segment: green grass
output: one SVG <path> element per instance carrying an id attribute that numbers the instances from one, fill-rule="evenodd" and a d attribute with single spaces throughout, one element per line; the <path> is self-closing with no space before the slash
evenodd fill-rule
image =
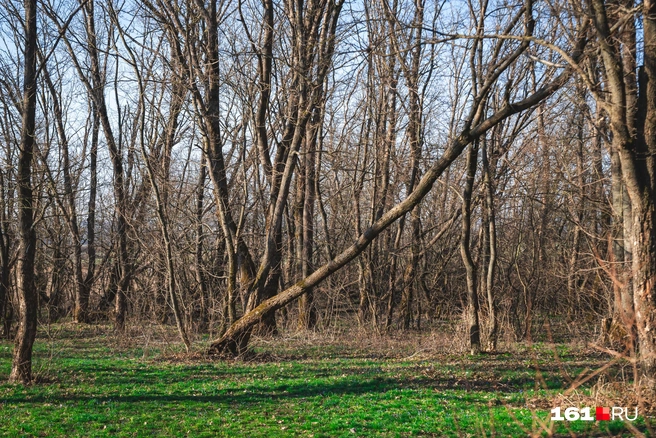
<path id="1" fill-rule="evenodd" d="M 282 436 L 348 437 L 361 436 L 524 436 L 541 432 L 540 423 L 549 425 L 551 401 L 569 386 L 569 379 L 585 369 L 599 366 L 607 358 L 564 345 L 557 348 L 558 362 L 554 360 L 554 348 L 543 344 L 521 348 L 511 353 L 470 357 L 465 355 L 438 353 L 419 359 L 396 357 L 390 353 L 375 355 L 372 351 L 339 346 L 339 341 L 324 344 L 267 341 L 258 343 L 253 361 L 212 361 L 198 354 L 188 357 L 174 352 L 174 347 L 162 343 L 145 348 L 136 341 L 121 343 L 98 328 L 63 325 L 49 338 L 40 335 L 35 346 L 35 369 L 41 381 L 28 387 L 5 384 L 10 369 L 11 345 L 6 342 L 0 343 L 0 434 L 6 436 Z M 585 422 L 559 423 L 556 434 L 569 436 L 571 431 L 584 436 L 622 434 L 625 426 L 620 422 Z M 645 417 L 634 424 L 645 431 Z"/>

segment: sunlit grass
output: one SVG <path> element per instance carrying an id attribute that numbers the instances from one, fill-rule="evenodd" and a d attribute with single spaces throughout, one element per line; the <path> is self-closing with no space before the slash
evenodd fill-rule
<path id="1" fill-rule="evenodd" d="M 321 348 L 287 342 L 284 348 L 274 348 L 275 342 L 260 343 L 252 361 L 213 361 L 198 354 L 190 358 L 174 352 L 175 346 L 151 345 L 145 349 L 136 342 L 121 343 L 100 329 L 63 326 L 50 337 L 41 335 L 36 345 L 35 366 L 40 382 L 28 387 L 0 384 L 0 435 L 9 436 L 340 436 L 521 436 L 546 433 L 544 427 L 549 427 L 550 400 L 569 386 L 569 378 L 596 364 L 600 357 L 590 357 L 572 348 L 558 346 L 559 366 L 554 363 L 551 346 L 538 345 L 503 354 L 471 356 L 443 353 L 417 359 L 385 357 L 379 358 L 345 347 L 341 350 L 334 345 Z M 622 422 L 579 422 L 559 424 L 558 434 L 604 435 L 622 433 Z M 11 345 L 4 341 L 0 346 L 0 379 L 6 381 L 10 369 Z"/>

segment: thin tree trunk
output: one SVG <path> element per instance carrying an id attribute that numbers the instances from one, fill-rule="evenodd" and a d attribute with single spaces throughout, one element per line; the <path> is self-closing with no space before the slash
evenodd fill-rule
<path id="1" fill-rule="evenodd" d="M 2 332 L 1 337 L 9 338 L 10 332 L 11 320 L 7 314 L 10 292 L 10 276 L 11 272 L 10 249 L 11 240 L 9 234 L 7 215 L 7 206 L 10 196 L 10 192 L 7 187 L 5 182 L 4 173 L 0 171 L 0 192 L 2 196 L 0 215 L 0 321 Z"/>
<path id="2" fill-rule="evenodd" d="M 572 246 L 572 252 L 570 256 L 567 283 L 568 291 L 570 299 L 574 298 L 574 302 L 569 305 L 581 311 L 581 301 L 578 277 L 577 273 L 582 230 L 581 228 L 583 220 L 585 207 L 585 177 L 584 179 L 585 168 L 583 152 L 584 144 L 584 130 L 585 92 L 582 90 L 577 90 L 577 99 L 579 106 L 576 110 L 575 118 L 576 128 L 576 178 L 578 193 L 578 200 L 572 203 L 576 210 L 574 214 L 576 221 L 574 225 L 574 232 Z"/>
<path id="3" fill-rule="evenodd" d="M 302 245 L 301 274 L 303 278 L 311 274 L 314 268 L 314 230 L 315 200 L 316 196 L 315 189 L 315 172 L 316 150 L 320 134 L 319 129 L 322 119 L 323 108 L 315 108 L 315 112 L 309 131 L 304 158 L 304 200 L 302 222 Z M 317 318 L 316 309 L 313 301 L 313 292 L 310 288 L 299 300 L 299 325 L 304 329 L 312 329 L 316 326 Z"/>
<path id="4" fill-rule="evenodd" d="M 178 331 L 187 352 L 190 351 L 191 344 L 188 338 L 176 288 L 174 263 L 172 246 L 169 229 L 169 223 L 165 206 L 168 189 L 161 190 L 156 178 L 150 155 L 146 153 L 145 124 L 145 115 L 142 111 L 139 130 L 142 159 L 145 165 L 152 190 L 155 196 L 156 210 L 165 250 L 166 282 L 168 292 Z M 168 185 L 168 157 L 173 146 L 180 108 L 177 104 L 173 103 L 163 138 L 164 148 L 162 159 L 164 178 L 164 186 Z M 132 60 L 138 80 L 140 101 L 141 105 L 145 105 L 144 87 L 141 75 L 137 68 L 137 60 L 124 38 L 123 32 L 119 24 L 119 33 L 123 39 L 124 44 Z M 174 92 L 174 98 L 182 98 Z"/>
<path id="5" fill-rule="evenodd" d="M 168 222 L 160 194 L 159 187 L 157 186 L 153 172 L 149 164 L 147 164 L 148 173 L 156 198 L 157 214 L 161 229 L 162 237 L 165 248 L 166 264 L 166 282 L 172 309 L 173 309 L 177 327 L 180 337 L 188 353 L 190 350 L 191 344 L 187 335 L 180 307 L 179 300 L 176 288 L 175 275 L 172 246 L 169 231 Z M 143 156 L 145 163 L 149 162 L 144 150 Z"/>
<path id="6" fill-rule="evenodd" d="M 387 312 L 385 324 L 385 330 L 388 331 L 391 329 L 393 321 L 393 315 L 396 304 L 397 286 L 397 261 L 398 259 L 397 254 L 400 248 L 405 222 L 403 217 L 399 221 L 394 241 L 389 270 L 388 294 L 389 294 L 387 306 Z"/>
<path id="7" fill-rule="evenodd" d="M 497 255 L 497 248 L 496 217 L 494 203 L 494 189 L 491 170 L 487 152 L 487 142 L 485 142 L 482 151 L 482 161 L 484 176 L 485 204 L 488 229 L 483 231 L 488 233 L 487 241 L 489 250 L 488 264 L 485 281 L 485 290 L 487 298 L 489 323 L 488 342 L 488 351 L 496 351 L 498 336 L 498 326 L 497 303 L 494 291 L 494 283 Z"/>
<path id="8" fill-rule="evenodd" d="M 480 330 L 478 313 L 479 309 L 479 303 L 478 299 L 476 267 L 472 258 L 470 248 L 471 218 L 471 201 L 477 163 L 478 145 L 478 141 L 474 141 L 470 148 L 467 158 L 465 187 L 463 193 L 462 220 L 462 230 L 460 246 L 462 260 L 466 270 L 467 298 L 467 321 L 469 337 L 469 347 L 472 355 L 480 353 Z"/>
<path id="9" fill-rule="evenodd" d="M 87 255 L 88 259 L 87 264 L 87 272 L 83 284 L 84 290 L 83 295 L 89 296 L 95 279 L 96 254 L 95 239 L 95 215 L 97 191 L 97 162 L 98 148 L 99 122 L 95 104 L 92 103 L 92 134 L 89 161 L 90 182 L 89 183 L 89 197 L 87 211 Z"/>
<path id="10" fill-rule="evenodd" d="M 206 170 L 204 153 L 201 159 L 196 194 L 196 209 L 195 213 L 196 225 L 196 241 L 195 256 L 194 260 L 195 264 L 195 273 L 203 308 L 200 317 L 203 324 L 207 323 L 207 314 L 209 306 L 209 301 L 208 290 L 206 280 L 204 273 L 203 258 L 204 233 L 203 226 L 204 200 L 205 192 Z"/>

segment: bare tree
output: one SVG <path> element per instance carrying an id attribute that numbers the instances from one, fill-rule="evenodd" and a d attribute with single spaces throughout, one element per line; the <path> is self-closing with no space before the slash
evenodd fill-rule
<path id="1" fill-rule="evenodd" d="M 608 114 L 613 139 L 612 147 L 618 155 L 622 174 L 622 179 L 627 191 L 631 208 L 631 222 L 626 241 L 631 241 L 631 285 L 625 287 L 623 294 L 633 294 L 633 301 L 640 354 L 640 363 L 643 375 L 650 385 L 655 385 L 656 365 L 656 311 L 656 229 L 653 224 L 656 219 L 656 135 L 656 57 L 656 2 L 649 0 L 635 7 L 634 2 L 616 2 L 600 0 L 590 0 L 589 5 L 595 27 L 604 75 L 603 80 L 604 94 L 592 83 L 597 101 Z M 638 37 L 635 19 L 636 12 L 642 17 L 642 57 L 644 64 L 637 69 Z M 626 322 L 631 325 L 631 311 L 624 311 Z M 584 78 L 591 82 L 590 74 Z"/>
<path id="2" fill-rule="evenodd" d="M 18 161 L 18 194 L 17 201 L 19 205 L 19 251 L 17 267 L 17 283 L 19 294 L 19 325 L 16 337 L 11 371 L 9 381 L 27 384 L 32 380 L 32 350 L 37 328 L 37 293 L 34 281 L 34 267 L 36 251 L 36 233 L 34 227 L 34 205 L 32 181 L 32 165 L 35 143 L 35 130 L 37 87 L 37 0 L 26 0 L 24 4 L 25 12 L 25 31 L 22 118 L 20 151 Z"/>
<path id="3" fill-rule="evenodd" d="M 497 124 L 511 116 L 538 104 L 559 89 L 567 80 L 571 74 L 571 70 L 567 69 L 548 83 L 543 84 L 537 91 L 515 102 L 509 102 L 488 117 L 484 117 L 477 105 L 481 104 L 496 79 L 513 63 L 528 46 L 528 41 L 512 52 L 502 61 L 500 60 L 481 86 L 482 93 L 476 96 L 476 103 L 463 123 L 462 128 L 452 139 L 441 157 L 432 164 L 418 183 L 415 189 L 402 201 L 389 210 L 367 228 L 355 242 L 332 260 L 289 288 L 264 302 L 244 315 L 219 339 L 213 342 L 209 349 L 209 353 L 240 353 L 246 348 L 253 326 L 262 319 L 304 294 L 308 288 L 313 287 L 344 266 L 365 250 L 378 235 L 398 219 L 414 208 L 430 190 L 437 179 L 455 160 L 467 146 Z M 526 10 L 527 32 L 531 32 L 532 12 L 530 1 Z M 585 39 L 580 39 L 578 45 L 573 49 L 574 59 L 578 59 L 585 43 Z"/>

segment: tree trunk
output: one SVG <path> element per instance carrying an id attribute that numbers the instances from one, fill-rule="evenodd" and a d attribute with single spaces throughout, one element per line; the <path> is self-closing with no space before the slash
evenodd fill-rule
<path id="1" fill-rule="evenodd" d="M 462 220 L 462 230 L 460 246 L 462 259 L 466 269 L 467 299 L 467 321 L 469 337 L 469 347 L 472 355 L 480 353 L 480 330 L 478 313 L 479 309 L 476 268 L 471 255 L 470 246 L 471 218 L 471 204 L 472 192 L 477 163 L 478 143 L 476 140 L 471 146 L 467 158 L 465 187 L 463 193 Z"/>
<path id="2" fill-rule="evenodd" d="M 10 329 L 11 321 L 7 314 L 7 309 L 9 301 L 10 287 L 10 276 L 11 272 L 10 259 L 10 246 L 11 240 L 9 234 L 7 215 L 7 202 L 10 195 L 5 183 L 4 175 L 0 171 L 0 193 L 2 193 L 2 201 L 0 213 L 0 328 L 2 332 L 0 336 L 8 338 L 10 333 Z"/>
<path id="3" fill-rule="evenodd" d="M 614 299 L 612 316 L 614 320 L 619 321 L 625 324 L 632 324 L 633 317 L 627 320 L 625 316 L 623 302 L 623 296 L 633 288 L 629 286 L 630 279 L 626 277 L 627 271 L 625 264 L 626 256 L 625 252 L 626 244 L 630 243 L 630 239 L 624 235 L 624 220 L 625 204 L 628 204 L 628 199 L 625 195 L 625 192 L 622 180 L 621 165 L 618 152 L 614 147 L 610 147 L 611 163 L 611 197 L 612 219 L 612 256 L 611 271 L 613 286 L 613 291 Z M 631 303 L 631 312 L 634 306 Z"/>
<path id="4" fill-rule="evenodd" d="M 205 158 L 203 154 L 201 158 L 196 194 L 196 206 L 195 215 L 196 227 L 194 260 L 195 274 L 202 307 L 200 316 L 202 327 L 208 322 L 207 318 L 210 298 L 208 294 L 208 289 L 205 276 L 203 260 L 204 233 L 203 226 L 204 203 L 206 174 Z"/>
<path id="5" fill-rule="evenodd" d="M 97 189 L 97 160 L 98 150 L 99 122 L 95 104 L 92 103 L 92 133 L 89 163 L 90 180 L 89 185 L 89 197 L 87 211 L 87 254 L 88 258 L 87 267 L 87 272 L 83 284 L 84 290 L 83 295 L 89 296 L 95 279 L 96 256 L 95 237 L 95 216 Z"/>
<path id="6" fill-rule="evenodd" d="M 162 241 L 165 250 L 166 284 L 179 335 L 187 351 L 190 351 L 191 344 L 187 335 L 181 310 L 176 286 L 172 244 L 169 229 L 169 222 L 165 205 L 168 189 L 162 190 L 158 184 L 151 160 L 151 156 L 147 154 L 144 134 L 146 129 L 145 120 L 142 113 L 139 132 L 142 137 L 140 140 L 142 157 L 155 199 L 157 216 L 160 227 Z M 163 136 L 164 150 L 163 161 L 164 179 L 163 184 L 165 188 L 168 183 L 168 165 L 166 158 L 172 148 L 179 114 L 179 106 L 173 105 L 170 113 L 166 131 Z M 139 80 L 139 92 L 142 105 L 145 105 L 144 86 L 139 72 L 136 73 Z M 136 58 L 130 48 L 126 45 L 127 49 L 136 67 Z M 119 27 L 119 32 L 123 38 L 123 31 Z"/>
<path id="7" fill-rule="evenodd" d="M 498 325 L 497 304 L 495 295 L 493 290 L 497 256 L 496 229 L 496 217 L 494 205 L 494 189 L 492 177 L 492 173 L 488 159 L 487 146 L 487 142 L 485 142 L 482 151 L 482 161 L 484 176 L 485 204 L 487 220 L 487 229 L 483 231 L 488 234 L 487 240 L 489 251 L 488 263 L 485 280 L 485 290 L 487 298 L 489 323 L 488 342 L 488 351 L 496 351 L 498 334 Z"/>
<path id="8" fill-rule="evenodd" d="M 389 267 L 388 294 L 387 313 L 385 323 L 385 330 L 388 331 L 391 329 L 393 321 L 393 315 L 396 304 L 397 286 L 397 265 L 398 255 L 404 228 L 404 218 L 400 218 L 397 229 L 392 250 L 390 266 Z"/>
<path id="9" fill-rule="evenodd" d="M 578 267 L 582 233 L 582 226 L 584 217 L 586 196 L 585 177 L 586 170 L 584 160 L 584 131 L 585 117 L 587 110 L 585 99 L 586 95 L 585 90 L 578 86 L 576 92 L 576 97 L 578 104 L 576 108 L 573 121 L 575 125 L 576 133 L 575 139 L 576 147 L 576 175 L 575 180 L 577 184 L 578 198 L 576 201 L 572 196 L 572 203 L 575 210 L 572 214 L 576 221 L 573 232 L 572 251 L 569 261 L 567 284 L 569 297 L 575 301 L 570 305 L 575 307 L 579 312 L 582 310 L 581 295 L 579 280 Z"/>
<path id="10" fill-rule="evenodd" d="M 315 188 L 315 172 L 316 150 L 318 143 L 319 129 L 322 119 L 322 108 L 315 108 L 313 118 L 310 124 L 309 134 L 306 140 L 306 147 L 304 157 L 304 188 L 302 224 L 301 276 L 305 278 L 311 274 L 314 268 L 314 242 Z M 317 316 L 313 298 L 313 292 L 311 288 L 299 299 L 299 327 L 307 330 L 315 327 L 317 320 Z"/>
<path id="11" fill-rule="evenodd" d="M 651 205 L 645 205 L 645 209 L 634 215 L 634 248 L 632 269 L 633 273 L 634 303 L 636 324 L 638 333 L 640 367 L 647 384 L 653 387 L 656 386 L 656 324 L 656 236 L 655 228 L 656 224 L 656 216 L 652 199 Z"/>
<path id="12" fill-rule="evenodd" d="M 25 65 L 23 91 L 21 139 L 17 177 L 18 181 L 19 225 L 19 248 L 17 268 L 17 282 L 19 302 L 19 325 L 16 337 L 11 371 L 9 378 L 10 382 L 28 384 L 32 379 L 32 348 L 36 334 L 37 324 L 37 293 L 34 281 L 34 269 L 36 242 L 36 235 L 34 227 L 34 216 L 32 180 L 32 164 L 35 141 L 35 128 L 37 73 L 36 66 L 37 44 L 37 0 L 25 0 Z"/>
<path id="13" fill-rule="evenodd" d="M 631 212 L 630 221 L 631 277 L 635 322 L 639 347 L 639 363 L 645 383 L 652 388 L 656 386 L 656 230 L 655 224 L 656 196 L 656 43 L 656 0 L 646 0 L 642 6 L 643 57 L 644 61 L 636 82 L 636 69 L 637 49 L 635 20 L 629 19 L 617 26 L 614 21 L 621 17 L 609 15 L 604 0 L 593 0 L 591 4 L 596 32 L 604 69 L 605 96 L 597 95 L 608 113 L 613 137 L 612 147 L 617 151 L 621 165 L 623 181 L 630 200 Z"/>

